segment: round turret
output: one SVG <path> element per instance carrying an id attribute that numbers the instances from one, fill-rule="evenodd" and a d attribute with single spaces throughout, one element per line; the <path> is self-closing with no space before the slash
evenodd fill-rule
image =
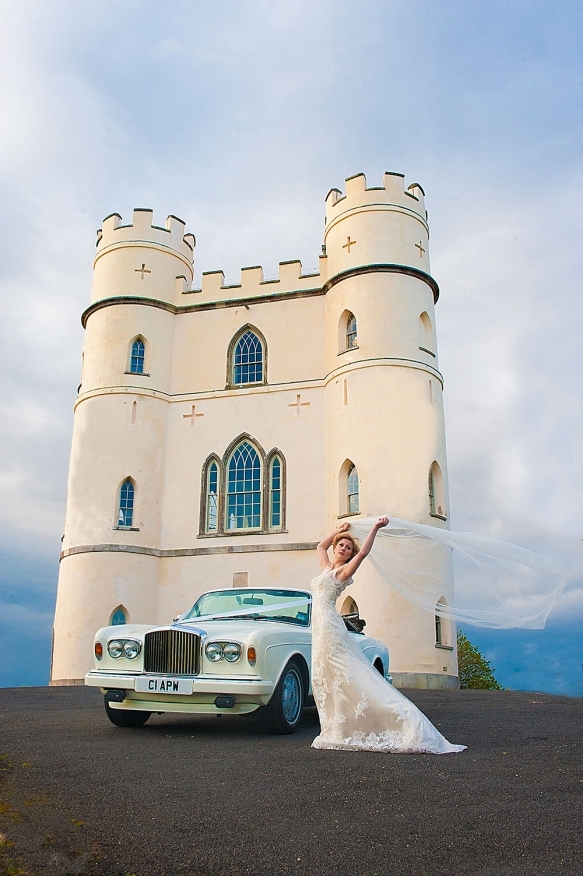
<path id="1" fill-rule="evenodd" d="M 447 526 L 447 482 L 442 390 L 443 380 L 437 366 L 434 306 L 440 290 L 429 272 L 428 230 L 423 191 L 417 183 L 405 191 L 401 174 L 385 174 L 383 188 L 367 188 L 364 174 L 347 179 L 345 196 L 334 188 L 326 198 L 325 252 L 327 257 L 326 306 L 326 377 L 328 513 L 332 523 L 357 514 L 376 516 L 385 513 L 438 526 Z M 411 664 L 412 640 L 416 650 L 426 641 L 426 676 L 456 677 L 454 651 L 435 649 L 434 617 L 401 600 L 366 563 L 352 589 L 370 634 L 384 640 L 391 629 L 391 668 L 398 678 Z M 451 600 L 452 571 L 442 568 L 445 602 Z M 443 634 L 450 649 L 453 626 L 443 623 Z"/>

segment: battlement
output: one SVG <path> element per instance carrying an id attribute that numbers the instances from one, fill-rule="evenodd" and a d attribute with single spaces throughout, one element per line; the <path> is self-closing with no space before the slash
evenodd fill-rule
<path id="1" fill-rule="evenodd" d="M 234 284 L 226 284 L 223 270 L 203 272 L 201 289 L 184 290 L 184 296 L 194 296 L 194 303 L 198 303 L 238 298 L 245 299 L 269 295 L 318 289 L 322 286 L 326 279 L 326 259 L 323 254 L 320 258 L 320 272 L 314 273 L 302 274 L 302 263 L 298 260 L 279 262 L 279 277 L 265 280 L 263 268 L 259 266 L 242 267 L 240 283 Z"/>
<path id="2" fill-rule="evenodd" d="M 171 249 L 179 253 L 191 263 L 194 256 L 195 238 L 193 234 L 185 234 L 185 222 L 177 217 L 170 214 L 166 219 L 164 227 L 153 225 L 153 209 L 134 208 L 132 224 L 122 224 L 122 217 L 116 213 L 111 214 L 103 220 L 102 228 L 97 231 L 97 256 L 106 248 L 130 241 L 146 244 L 151 243 Z"/>
<path id="3" fill-rule="evenodd" d="M 405 190 L 404 181 L 404 174 L 385 172 L 382 186 L 367 188 L 365 175 L 361 173 L 350 177 L 345 180 L 345 195 L 337 188 L 331 189 L 325 199 L 326 209 L 326 223 L 330 222 L 341 214 L 358 207 L 379 204 L 396 205 L 413 211 L 426 220 L 426 214 L 423 188 L 417 183 L 413 183 Z"/>

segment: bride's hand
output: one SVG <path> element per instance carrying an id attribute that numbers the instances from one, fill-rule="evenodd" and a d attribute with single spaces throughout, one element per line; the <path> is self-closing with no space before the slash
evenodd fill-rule
<path id="1" fill-rule="evenodd" d="M 377 528 L 382 528 L 388 525 L 390 521 L 388 517 L 384 516 L 379 518 L 378 519 L 376 524 Z"/>
<path id="2" fill-rule="evenodd" d="M 345 522 L 337 526 L 335 530 L 335 534 L 348 531 L 349 527 L 350 529 L 350 524 L 347 522 Z"/>

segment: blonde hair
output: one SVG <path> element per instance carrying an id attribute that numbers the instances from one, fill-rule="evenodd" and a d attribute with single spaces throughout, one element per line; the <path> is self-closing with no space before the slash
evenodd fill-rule
<path id="1" fill-rule="evenodd" d="M 359 553 L 360 549 L 360 545 L 356 538 L 348 532 L 340 532 L 335 535 L 332 542 L 333 551 L 340 540 L 345 539 L 349 540 L 352 544 L 353 549 L 351 557 L 346 560 L 347 562 Z"/>

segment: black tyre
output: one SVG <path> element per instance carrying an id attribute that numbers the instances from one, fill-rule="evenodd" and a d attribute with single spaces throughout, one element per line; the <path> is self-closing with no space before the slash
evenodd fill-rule
<path id="1" fill-rule="evenodd" d="M 139 727 L 144 725 L 151 716 L 151 712 L 134 710 L 116 709 L 111 708 L 106 700 L 104 700 L 106 715 L 113 724 L 119 727 Z"/>
<path id="2" fill-rule="evenodd" d="M 295 731 L 301 719 L 305 696 L 305 687 L 303 675 L 297 662 L 293 660 L 288 663 L 281 676 L 277 686 L 270 701 L 261 711 L 261 720 L 264 727 L 268 732 L 275 734 L 289 734 Z"/>

